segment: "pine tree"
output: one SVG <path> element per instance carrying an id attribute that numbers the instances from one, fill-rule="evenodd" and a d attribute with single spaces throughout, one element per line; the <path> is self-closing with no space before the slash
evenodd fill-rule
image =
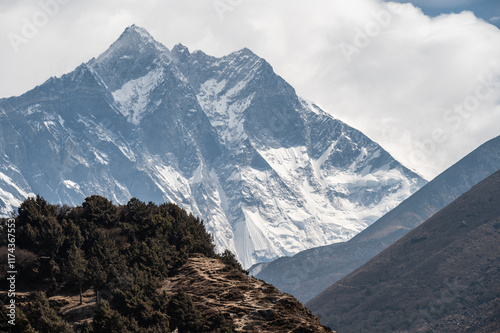
<path id="1" fill-rule="evenodd" d="M 244 274 L 248 274 L 248 271 L 244 270 L 234 254 L 230 251 L 229 250 L 225 250 L 222 254 L 219 255 L 220 259 L 228 266 L 237 270 L 246 273 Z"/>
<path id="2" fill-rule="evenodd" d="M 180 289 L 177 294 L 173 298 L 169 304 L 167 311 L 170 318 L 170 328 L 173 330 L 178 329 L 182 332 L 190 332 L 194 333 L 200 331 L 204 324 L 204 320 L 199 310 L 197 310 L 190 296 Z"/>
<path id="3" fill-rule="evenodd" d="M 97 311 L 92 324 L 94 333 L 128 333 L 137 332 L 138 330 L 137 324 L 128 320 L 118 312 L 112 309 L 109 304 L 106 300 L 102 300 Z"/>
<path id="4" fill-rule="evenodd" d="M 93 286 L 94 288 L 96 299 L 97 304 L 100 304 L 100 291 L 107 281 L 107 274 L 106 270 L 99 260 L 95 257 L 90 257 L 88 263 L 87 278 Z"/>
<path id="5" fill-rule="evenodd" d="M 33 292 L 28 299 L 27 305 L 23 309 L 25 314 L 31 325 L 35 330 L 40 332 L 63 333 L 73 332 L 71 325 L 61 319 L 58 315 L 55 310 L 51 308 L 44 292 Z"/>
<path id="6" fill-rule="evenodd" d="M 105 198 L 97 195 L 93 195 L 85 199 L 85 201 L 82 205 L 83 208 L 82 217 L 86 222 L 95 224 L 98 227 L 112 228 L 112 227 L 116 226 L 118 215 L 118 210 L 116 206 L 112 204 L 112 202 Z"/>
<path id="7" fill-rule="evenodd" d="M 83 251 L 75 245 L 73 245 L 68 252 L 68 256 L 65 267 L 65 273 L 67 280 L 71 283 L 77 284 L 79 288 L 80 298 L 80 304 L 83 304 L 82 286 L 85 280 L 87 269 L 88 264 Z"/>
<path id="8" fill-rule="evenodd" d="M 19 226 L 20 240 L 20 246 L 26 248 L 36 248 L 38 253 L 42 256 L 48 256 L 51 260 L 55 258 L 65 239 L 63 229 L 57 218 L 57 210 L 56 206 L 50 205 L 42 197 L 38 196 L 35 198 L 28 198 L 22 203 L 18 211 L 19 213 L 17 225 Z"/>

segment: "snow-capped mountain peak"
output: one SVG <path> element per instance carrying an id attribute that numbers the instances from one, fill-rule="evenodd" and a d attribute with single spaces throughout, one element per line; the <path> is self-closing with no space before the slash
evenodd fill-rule
<path id="1" fill-rule="evenodd" d="M 132 26 L 127 27 L 121 35 L 116 42 L 116 44 L 129 45 L 135 45 L 135 49 L 137 49 L 145 53 L 151 52 L 151 47 L 155 47 L 157 51 L 170 55 L 170 51 L 165 46 L 154 39 L 147 30 L 141 27 L 134 25 L 130 25 Z M 113 45 L 112 44 L 111 49 L 117 46 Z"/>
<path id="2" fill-rule="evenodd" d="M 127 28 L 121 35 L 105 52 L 98 57 L 89 61 L 89 65 L 110 90 L 114 91 L 120 88 L 129 81 L 143 77 L 156 68 L 163 67 L 167 67 L 171 61 L 171 53 L 167 48 L 157 41 L 144 29 L 134 25 Z"/>
<path id="3" fill-rule="evenodd" d="M 310 248 L 349 239 L 423 185 L 425 181 L 398 163 L 381 147 L 358 131 L 297 96 L 293 87 L 275 73 L 271 65 L 246 48 L 219 58 L 177 44 L 171 51 L 156 41 L 142 28 L 131 26 L 101 55 L 60 78 L 54 78 L 20 97 L 0 100 L 0 110 L 14 110 L 0 114 L 0 157 L 6 166 L 0 178 L 0 199 L 4 210 L 30 193 L 38 193 L 53 202 L 80 204 L 87 195 L 100 194 L 122 204 L 133 196 L 145 201 L 173 201 L 204 219 L 207 229 L 213 234 L 219 250 L 227 248 L 235 252 L 245 267 Z"/>
<path id="4" fill-rule="evenodd" d="M 150 43 L 157 43 L 153 37 L 151 36 L 147 30 L 134 24 L 126 28 L 121 37 L 125 36 L 134 35 L 138 35 L 141 39 L 146 41 Z"/>

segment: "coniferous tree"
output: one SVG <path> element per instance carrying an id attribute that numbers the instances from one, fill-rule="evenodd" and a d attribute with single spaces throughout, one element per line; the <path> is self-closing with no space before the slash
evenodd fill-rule
<path id="1" fill-rule="evenodd" d="M 109 303 L 105 300 L 102 300 L 97 311 L 93 321 L 93 333 L 130 333 L 137 332 L 138 328 L 136 323 L 129 320 L 123 316 L 118 312 L 110 307 Z"/>
<path id="2" fill-rule="evenodd" d="M 87 269 L 88 264 L 83 251 L 74 244 L 69 250 L 64 272 L 68 282 L 76 284 L 79 288 L 80 298 L 80 304 L 83 304 L 82 286 L 85 280 Z"/>
<path id="3" fill-rule="evenodd" d="M 148 207 L 145 203 L 135 198 L 131 198 L 127 204 L 123 207 L 121 215 L 122 215 L 122 220 L 127 221 L 128 224 L 134 228 L 134 232 L 140 231 L 144 225 L 142 223 L 146 218 L 149 214 Z"/>
<path id="4" fill-rule="evenodd" d="M 4 303 L 0 300 L 0 332 L 11 333 L 37 333 L 33 328 L 27 318 L 23 311 L 18 307 L 15 314 L 15 325 L 9 324 L 10 317 L 8 317 L 8 311 Z"/>
<path id="5" fill-rule="evenodd" d="M 51 308 L 44 292 L 35 292 L 30 295 L 27 304 L 23 308 L 24 312 L 32 327 L 37 331 L 41 332 L 64 333 L 74 332 L 71 325 L 61 319 L 55 310 Z"/>
<path id="6" fill-rule="evenodd" d="M 240 263 L 236 258 L 236 257 L 231 251 L 227 250 L 226 250 L 221 254 L 219 255 L 220 259 L 228 266 L 237 270 L 246 273 L 244 274 L 248 274 L 248 271 L 244 270 Z"/>
<path id="7" fill-rule="evenodd" d="M 57 216 L 57 207 L 48 203 L 43 197 L 38 195 L 35 197 L 30 197 L 25 200 L 20 206 L 18 210 L 19 223 L 26 224 L 30 224 L 37 225 L 43 216 L 47 217 L 50 216 Z"/>
<path id="8" fill-rule="evenodd" d="M 88 285 L 94 288 L 99 307 L 92 327 L 85 327 L 86 332 L 137 332 L 170 332 L 170 328 L 179 328 L 181 332 L 198 332 L 202 330 L 211 330 L 215 332 L 231 332 L 232 324 L 223 317 L 211 318 L 206 322 L 187 294 L 181 290 L 170 302 L 165 293 L 159 293 L 163 280 L 185 263 L 190 256 L 196 253 L 216 258 L 212 238 L 204 228 L 203 221 L 174 204 L 148 204 L 132 198 L 127 205 L 117 207 L 105 198 L 94 196 L 87 198 L 81 207 L 71 207 L 52 206 L 40 196 L 26 200 L 19 209 L 18 224 L 22 240 L 31 263 L 41 263 L 32 270 L 37 281 L 50 277 L 54 283 L 61 282 L 69 286 L 78 286 L 82 303 L 82 286 Z M 66 329 L 55 311 L 50 308 L 45 295 L 34 295 L 29 310 L 27 322 L 36 330 L 57 332 Z M 232 267 L 239 268 L 233 254 L 225 253 L 220 256 Z"/>
<path id="9" fill-rule="evenodd" d="M 116 242 L 112 239 L 102 230 L 97 229 L 90 235 L 89 239 L 90 247 L 87 254 L 88 254 L 89 258 L 96 258 L 104 269 L 108 279 L 118 276 L 120 272 L 124 269 L 125 263 L 116 245 Z"/>
<path id="10" fill-rule="evenodd" d="M 35 248 L 40 255 L 49 257 L 50 259 L 54 259 L 58 252 L 64 241 L 64 234 L 63 229 L 57 218 L 57 210 L 55 206 L 49 204 L 42 197 L 38 196 L 35 198 L 29 198 L 22 203 L 19 209 L 18 224 L 20 236 L 20 246 L 26 248 L 30 247 Z"/>
<path id="11" fill-rule="evenodd" d="M 85 239 L 82 234 L 80 227 L 73 221 L 64 219 L 61 224 L 63 228 L 64 236 L 65 234 L 65 241 L 62 247 L 61 246 L 61 251 L 68 251 L 72 246 L 76 246 L 78 248 L 82 248 Z"/>
<path id="12" fill-rule="evenodd" d="M 98 227 L 102 227 L 111 228 L 115 226 L 117 222 L 118 214 L 118 210 L 116 206 L 112 202 L 105 198 L 97 195 L 93 195 L 85 199 L 85 201 L 82 205 L 83 208 L 82 217 L 87 223 L 93 223 Z"/>
<path id="13" fill-rule="evenodd" d="M 19 232 L 19 246 L 26 248 L 36 249 L 37 253 L 42 257 L 40 270 L 51 279 L 53 286 L 53 290 L 57 289 L 57 282 L 56 277 L 60 270 L 56 257 L 62 244 L 64 243 L 65 237 L 62 226 L 57 219 L 57 210 L 56 206 L 50 204 L 43 198 L 39 196 L 35 198 L 27 198 L 21 205 L 18 210 L 19 215 L 17 223 Z"/>
<path id="14" fill-rule="evenodd" d="M 88 268 L 87 272 L 88 274 L 87 278 L 90 282 L 94 288 L 97 304 L 100 304 L 100 291 L 106 283 L 107 279 L 107 274 L 106 270 L 99 260 L 94 257 L 90 257 L 88 264 Z"/>
<path id="15" fill-rule="evenodd" d="M 170 328 L 173 330 L 178 329 L 182 332 L 190 332 L 194 333 L 200 331 L 204 324 L 204 320 L 200 312 L 196 308 L 190 296 L 180 289 L 170 302 L 167 311 L 170 318 Z"/>

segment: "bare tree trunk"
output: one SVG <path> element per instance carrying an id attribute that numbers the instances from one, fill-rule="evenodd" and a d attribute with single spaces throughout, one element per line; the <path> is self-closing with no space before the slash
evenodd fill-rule
<path id="1" fill-rule="evenodd" d="M 95 287 L 95 291 L 96 301 L 97 305 L 100 305 L 100 293 L 98 289 L 96 288 Z"/>
<path id="2" fill-rule="evenodd" d="M 81 282 L 79 285 L 80 297 L 80 303 L 78 304 L 82 305 L 83 303 L 82 287 L 82 286 Z"/>
<path id="3" fill-rule="evenodd" d="M 57 281 L 54 274 L 53 273 L 52 271 L 51 274 L 51 279 L 52 287 L 54 291 L 54 294 L 57 290 L 58 286 Z"/>

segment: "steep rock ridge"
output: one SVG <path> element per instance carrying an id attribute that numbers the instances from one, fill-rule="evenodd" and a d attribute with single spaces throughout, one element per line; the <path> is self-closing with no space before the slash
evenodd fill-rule
<path id="1" fill-rule="evenodd" d="M 91 194 L 101 194 L 120 204 L 134 196 L 146 201 L 173 201 L 203 218 L 219 249 L 227 248 L 235 252 L 245 267 L 317 246 L 348 240 L 425 184 L 424 180 L 400 164 L 377 144 L 358 131 L 327 114 L 318 107 L 299 98 L 292 87 L 274 72 L 270 64 L 246 48 L 218 59 L 198 51 L 192 53 L 179 43 L 171 51 L 153 39 L 146 30 L 132 25 L 101 55 L 60 78 L 54 78 L 21 96 L 0 100 L 0 114 L 2 130 L 0 152 L 4 170 L 0 179 L 0 201 L 4 213 L 30 193 L 37 193 L 54 202 L 75 204 Z"/>

